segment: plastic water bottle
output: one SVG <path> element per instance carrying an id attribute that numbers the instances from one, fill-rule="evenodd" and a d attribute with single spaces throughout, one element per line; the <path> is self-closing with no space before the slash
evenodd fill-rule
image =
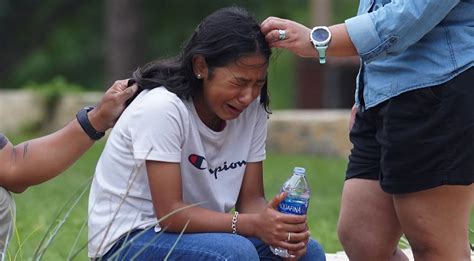
<path id="1" fill-rule="evenodd" d="M 280 192 L 287 192 L 286 198 L 279 204 L 278 209 L 279 212 L 287 214 L 301 215 L 305 215 L 307 213 L 307 209 L 309 205 L 309 201 L 311 194 L 309 186 L 305 177 L 305 169 L 301 167 L 295 167 L 292 175 L 283 185 Z M 271 251 L 276 255 L 283 257 L 291 257 L 287 250 L 282 248 L 270 246 Z"/>

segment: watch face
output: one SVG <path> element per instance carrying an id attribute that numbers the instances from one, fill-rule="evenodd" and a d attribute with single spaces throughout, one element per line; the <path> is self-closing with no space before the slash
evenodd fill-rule
<path id="1" fill-rule="evenodd" d="M 317 42 L 323 42 L 327 40 L 329 36 L 329 32 L 326 30 L 322 28 L 317 28 L 319 29 L 314 30 L 312 34 L 312 38 Z"/>

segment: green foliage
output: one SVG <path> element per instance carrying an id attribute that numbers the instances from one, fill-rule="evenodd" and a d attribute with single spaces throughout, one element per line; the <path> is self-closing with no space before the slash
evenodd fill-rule
<path id="1" fill-rule="evenodd" d="M 0 64 L 0 88 L 20 88 L 31 80 L 39 82 L 47 81 L 56 75 L 60 75 L 89 89 L 103 89 L 107 87 L 104 82 L 104 58 L 106 47 L 104 43 L 105 33 L 103 23 L 107 14 L 104 1 L 64 0 L 48 0 L 39 5 L 27 0 L 0 0 L 0 33 L 9 37 L 4 46 L 0 44 L 0 53 L 8 54 L 10 63 L 4 69 Z M 135 42 L 140 48 L 139 60 L 142 64 L 160 57 L 174 56 L 202 18 L 219 8 L 235 5 L 244 7 L 255 14 L 261 22 L 270 15 L 294 20 L 310 27 L 309 0 L 274 0 L 270 1 L 250 0 L 164 0 L 160 1 L 142 0 L 136 2 L 140 11 L 141 34 Z M 272 67 L 269 75 L 273 109 L 286 109 L 294 107 L 295 87 L 295 62 L 294 55 L 283 51 Z M 351 14 L 355 14 L 356 1 L 342 0 L 332 0 L 336 21 L 341 21 L 342 17 L 346 18 Z M 18 14 L 29 13 L 24 17 Z M 72 5 L 75 8 L 64 8 Z"/>
<path id="2" fill-rule="evenodd" d="M 93 174 L 96 163 L 105 143 L 101 141 L 92 147 L 80 160 L 60 176 L 49 182 L 30 188 L 23 193 L 14 195 L 17 207 L 17 215 L 16 226 L 19 232 L 20 240 L 12 239 L 8 252 L 11 258 L 17 250 L 20 243 L 24 243 L 18 259 L 27 259 L 33 256 L 34 252 L 39 245 L 47 230 L 52 222 L 61 222 L 55 219 L 60 208 L 70 197 L 78 187 L 89 179 Z M 87 227 L 82 229 L 84 222 L 87 218 L 87 198 L 88 192 L 72 211 L 62 227 L 43 256 L 43 260 L 65 260 L 71 251 L 72 246 L 76 250 L 85 246 L 87 239 Z M 15 144 L 30 138 L 26 136 L 12 136 L 8 138 Z M 83 250 L 75 260 L 87 260 L 87 253 Z M 78 244 L 74 245 L 75 240 L 79 234 L 79 239 Z M 28 239 L 25 238 L 31 233 Z"/>
<path id="3" fill-rule="evenodd" d="M 268 84 L 270 95 L 270 108 L 273 110 L 295 108 L 295 86 L 296 79 L 295 75 L 296 73 L 294 64 L 296 59 L 294 55 L 288 51 L 284 50 L 274 50 L 273 53 L 268 70 Z"/>
<path id="4" fill-rule="evenodd" d="M 20 88 L 31 80 L 41 82 L 47 81 L 57 75 L 63 75 L 68 79 L 81 85 L 88 89 L 104 89 L 108 87 L 104 81 L 104 56 L 106 52 L 104 26 L 96 26 L 103 24 L 107 14 L 105 1 L 63 0 L 48 0 L 39 5 L 27 0 L 0 0 L 0 33 L 9 37 L 4 45 L 0 45 L 0 53 L 7 54 L 6 65 L 0 65 L 0 88 Z M 250 0 L 164 0 L 160 1 L 142 0 L 136 2 L 140 15 L 141 32 L 136 42 L 140 50 L 137 60 L 142 62 L 135 67 L 157 58 L 173 56 L 178 53 L 182 44 L 189 36 L 202 18 L 219 8 L 236 5 L 244 7 L 255 14 L 261 22 L 270 15 L 294 20 L 311 27 L 310 0 L 274 0 L 270 1 Z M 273 109 L 286 109 L 295 107 L 295 56 L 284 51 L 270 69 L 278 72 L 269 74 Z M 340 22 L 356 13 L 357 1 L 345 0 L 331 0 L 334 22 Z M 26 12 L 28 16 L 22 16 Z"/>
<path id="5" fill-rule="evenodd" d="M 83 91 L 84 88 L 79 85 L 72 83 L 68 82 L 64 77 L 60 76 L 56 76 L 48 82 L 42 83 L 29 82 L 22 88 L 35 91 L 44 96 L 47 97 L 48 103 L 53 103 L 57 102 L 60 97 L 65 93 L 77 93 Z"/>
<path id="6" fill-rule="evenodd" d="M 333 23 L 343 23 L 345 20 L 354 16 L 357 14 L 357 9 L 359 2 L 360 1 L 346 0 L 331 0 L 332 4 L 332 11 L 333 15 L 332 19 L 331 19 Z"/>
<path id="7" fill-rule="evenodd" d="M 33 132 L 43 130 L 51 120 L 58 106 L 58 104 L 62 96 L 66 93 L 77 93 L 83 91 L 83 87 L 73 83 L 67 81 L 64 77 L 60 76 L 56 76 L 48 82 L 42 83 L 29 82 L 22 88 L 32 90 L 45 97 L 46 101 L 46 119 L 40 123 L 34 123 L 24 128 L 24 131 L 29 132 Z"/>
<path id="8" fill-rule="evenodd" d="M 275 154 L 273 153 L 268 155 L 265 165 L 265 175 L 264 179 L 266 195 L 267 200 L 273 198 L 279 191 L 282 184 L 291 174 L 293 167 L 298 166 L 306 168 L 308 181 L 312 192 L 310 203 L 308 210 L 308 223 L 312 237 L 322 244 L 326 252 L 332 252 L 341 251 L 342 247 L 339 242 L 337 236 L 337 223 L 340 205 L 340 198 L 343 186 L 345 169 L 347 163 L 346 159 L 328 158 L 323 158 L 306 155 L 293 155 Z"/>
<path id="9" fill-rule="evenodd" d="M 1 88 L 19 88 L 31 80 L 40 82 L 49 80 L 56 75 L 63 75 L 67 78 L 79 83 L 84 86 L 92 87 L 91 83 L 96 83 L 95 87 L 101 87 L 101 82 L 103 78 L 102 63 L 102 27 L 97 25 L 102 23 L 103 7 L 102 1 L 66 0 L 54 0 L 42 1 L 40 5 L 36 1 L 20 0 L 4 0 L 0 6 L 0 33 L 6 37 L 0 46 L 0 53 L 2 53 L 2 62 L 7 64 L 5 69 L 0 64 Z"/>

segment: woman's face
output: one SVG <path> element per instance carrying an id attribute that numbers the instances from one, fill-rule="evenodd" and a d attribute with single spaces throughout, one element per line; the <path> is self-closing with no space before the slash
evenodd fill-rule
<path id="1" fill-rule="evenodd" d="M 231 120 L 237 118 L 259 95 L 266 80 L 268 63 L 266 59 L 262 55 L 256 54 L 254 55 L 244 56 L 232 63 L 224 67 L 215 68 L 211 74 L 206 70 L 203 75 L 203 91 L 202 96 L 195 100 L 196 109 L 202 121 L 212 128 L 209 124 L 213 124 L 213 121 L 219 120 Z"/>

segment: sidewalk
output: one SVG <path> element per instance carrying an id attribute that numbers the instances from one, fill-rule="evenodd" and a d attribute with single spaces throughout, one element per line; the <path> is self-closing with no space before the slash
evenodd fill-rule
<path id="1" fill-rule="evenodd" d="M 326 254 L 326 257 L 327 261 L 347 261 L 349 260 L 345 253 L 343 251 L 332 254 Z M 410 249 L 403 249 L 402 251 L 406 254 L 410 261 L 414 261 L 413 255 Z"/>
<path id="2" fill-rule="evenodd" d="M 341 251 L 334 254 L 326 254 L 327 261 L 347 261 L 349 260 L 345 253 Z M 406 254 L 410 261 L 413 261 L 414 259 L 413 255 L 410 249 L 403 249 L 402 251 Z M 474 252 L 471 252 L 471 260 L 474 260 Z"/>

